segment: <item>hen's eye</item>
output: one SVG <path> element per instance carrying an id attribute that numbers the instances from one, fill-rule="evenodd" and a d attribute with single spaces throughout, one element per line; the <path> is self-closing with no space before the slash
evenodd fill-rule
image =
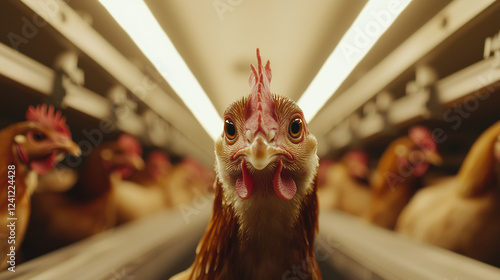
<path id="1" fill-rule="evenodd" d="M 225 124 L 224 131 L 226 136 L 228 140 L 233 140 L 236 138 L 237 134 L 236 129 L 231 119 L 227 119 L 225 120 Z"/>
<path id="2" fill-rule="evenodd" d="M 33 139 L 38 142 L 43 140 L 47 138 L 47 137 L 44 133 L 40 132 L 34 132 L 33 135 Z"/>
<path id="3" fill-rule="evenodd" d="M 303 127 L 303 123 L 301 118 L 297 117 L 296 117 L 294 118 L 293 118 L 289 125 L 289 134 L 292 138 L 297 139 L 302 135 Z"/>

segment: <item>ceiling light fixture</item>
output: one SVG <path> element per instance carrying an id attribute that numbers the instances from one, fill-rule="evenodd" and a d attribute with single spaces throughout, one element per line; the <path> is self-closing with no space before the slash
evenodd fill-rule
<path id="1" fill-rule="evenodd" d="M 298 105 L 302 108 L 306 119 L 309 123 L 316 114 L 325 104 L 349 75 L 356 66 L 364 57 L 372 47 L 391 25 L 404 9 L 405 9 L 412 0 L 370 0 L 364 7 L 357 17 L 354 22 L 344 35 L 332 53 L 325 62 L 311 83 L 298 101 Z"/>
<path id="2" fill-rule="evenodd" d="M 108 11 L 118 23 L 129 35 L 135 43 L 161 74 L 175 92 L 182 100 L 209 135 L 215 140 L 220 134 L 223 126 L 223 122 L 220 116 L 205 92 L 167 35 L 163 30 L 149 9 L 144 1 L 132 1 L 98 0 Z"/>

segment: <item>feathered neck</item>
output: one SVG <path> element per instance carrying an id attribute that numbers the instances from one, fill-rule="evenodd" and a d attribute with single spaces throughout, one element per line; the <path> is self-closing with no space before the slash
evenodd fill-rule
<path id="1" fill-rule="evenodd" d="M 94 149 L 90 155 L 84 160 L 82 168 L 80 170 L 80 179 L 75 186 L 68 191 L 68 194 L 76 200 L 85 201 L 91 200 L 111 191 L 112 185 L 111 174 L 110 170 L 103 168 L 101 154 L 100 156 L 102 150 L 107 148 L 112 145 L 109 143 L 104 143 Z"/>
<path id="2" fill-rule="evenodd" d="M 457 190 L 460 195 L 468 197 L 469 196 L 475 196 L 481 194 L 490 186 L 497 184 L 495 176 L 495 162 L 494 147 L 500 133 L 500 121 L 497 122 L 480 135 L 480 136 L 475 142 L 468 153 L 461 167 L 457 176 Z"/>
<path id="3" fill-rule="evenodd" d="M 0 139 L 5 139 L 5 141 L 1 143 L 0 148 L 0 159 L 2 159 L 2 166 L 0 166 L 0 171 L 7 176 L 8 167 L 10 165 L 15 165 L 16 197 L 22 197 L 26 193 L 27 189 L 26 183 L 24 179 L 29 171 L 29 167 L 21 162 L 18 158 L 16 149 L 14 146 L 14 137 L 18 134 L 29 127 L 28 122 L 25 122 L 12 125 L 0 131 Z M 5 198 L 7 195 L 7 184 L 8 182 L 7 177 L 2 185 L 2 188 L 5 188 Z"/>
<path id="4" fill-rule="evenodd" d="M 202 280 L 225 279 L 280 279 L 290 269 L 290 276 L 295 275 L 291 267 L 304 266 L 301 273 L 309 273 L 311 279 L 320 279 L 320 275 L 314 255 L 313 247 L 315 234 L 318 228 L 317 216 L 318 206 L 315 192 L 310 193 L 303 199 L 298 220 L 283 232 L 273 232 L 272 227 L 267 228 L 267 232 L 259 232 L 251 230 L 242 230 L 240 220 L 237 216 L 233 207 L 226 199 L 221 181 L 217 180 L 215 188 L 216 192 L 213 215 L 207 230 L 197 248 L 197 255 L 192 268 L 190 279 Z M 273 252 L 279 254 L 279 258 L 268 254 Z M 267 213 L 267 217 L 272 217 L 274 213 Z M 267 238 L 275 238 L 272 244 Z"/>

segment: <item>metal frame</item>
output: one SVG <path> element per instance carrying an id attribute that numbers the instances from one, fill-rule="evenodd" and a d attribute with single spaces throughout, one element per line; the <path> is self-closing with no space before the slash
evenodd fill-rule
<path id="1" fill-rule="evenodd" d="M 38 258 L 16 267 L 16 272 L 4 271 L 0 273 L 0 280 L 13 279 L 47 280 L 62 279 L 82 280 L 95 279 L 145 279 L 134 275 L 133 271 L 142 265 L 147 265 L 148 254 L 158 248 L 166 248 L 163 257 L 164 265 L 156 268 L 159 273 L 171 264 L 175 264 L 185 254 L 186 250 L 193 250 L 207 225 L 211 211 L 198 211 L 196 215 L 192 215 L 186 220 L 178 209 L 165 211 L 149 217 L 141 219 L 107 231 Z M 126 273 L 130 278 L 124 277 Z"/>
<path id="2" fill-rule="evenodd" d="M 188 139 L 191 147 L 185 150 L 186 154 L 192 154 L 192 145 L 196 146 L 203 154 L 201 160 L 212 165 L 213 159 L 213 141 L 185 106 L 176 101 L 156 83 L 157 86 L 150 86 L 153 82 L 90 26 L 70 7 L 65 2 L 58 0 L 48 1 L 24 0 L 15 2 L 44 19 L 56 34 L 56 37 L 66 45 L 71 45 L 93 61 L 131 93 L 175 128 Z M 144 91 L 138 92 L 137 88 L 143 86 L 146 80 L 149 87 Z M 196 157 L 200 158 L 200 154 L 196 153 Z"/>
<path id="3" fill-rule="evenodd" d="M 409 123 L 430 117 L 428 105 L 431 93 L 440 107 L 444 108 L 452 104 L 469 96 L 488 94 L 495 90 L 500 88 L 500 70 L 496 57 L 490 57 L 455 73 L 438 81 L 429 88 L 433 88 L 432 92 L 428 91 L 423 91 L 397 99 L 392 103 L 384 116 L 378 114 L 374 116 L 368 116 L 361 120 L 355 125 L 356 130 L 350 129 L 349 121 L 337 124 L 327 136 L 328 143 L 335 149 L 341 149 L 351 144 L 350 139 L 364 139 L 375 136 L 384 132 L 387 124 L 394 126 L 405 123 Z"/>
<path id="4" fill-rule="evenodd" d="M 356 273 L 357 277 L 351 279 L 364 280 L 378 279 L 393 280 L 399 279 L 412 280 L 439 280 L 470 279 L 481 280 L 500 279 L 500 269 L 449 251 L 423 243 L 418 243 L 391 231 L 373 226 L 350 215 L 333 210 L 329 211 L 323 210 L 320 216 L 320 233 L 317 250 L 324 259 L 340 270 L 350 274 Z M 360 268 L 363 273 L 359 275 Z"/>
<path id="5" fill-rule="evenodd" d="M 10 279 L 14 280 L 19 279 L 43 280 L 62 279 L 84 280 L 91 279 L 163 279 L 165 271 L 171 274 L 185 269 L 190 263 L 179 265 L 182 261 L 194 254 L 194 249 L 205 229 L 211 213 L 211 208 L 208 204 L 205 209 L 197 209 L 186 221 L 178 209 L 168 210 L 151 217 L 145 218 L 108 231 L 46 255 L 16 267 L 16 272 L 5 271 L 0 274 L 0 280 Z M 500 279 L 500 269 L 446 250 L 426 244 L 413 241 L 388 230 L 373 226 L 350 215 L 333 210 L 322 210 L 319 218 L 320 230 L 315 246 L 315 251 L 320 267 L 330 266 L 349 279 L 364 280 L 384 279 L 389 280 L 403 279 L 408 280 L 437 280 L 472 279 L 481 280 Z M 154 266 L 143 269 L 149 262 L 155 262 Z M 147 278 L 142 273 L 150 272 Z M 153 252 L 161 251 L 160 255 Z"/>
<path id="6" fill-rule="evenodd" d="M 56 76 L 56 71 L 20 53 L 5 45 L 0 43 L 0 77 L 24 89 L 30 90 L 49 97 L 53 91 L 54 80 Z M 64 77 L 62 82 L 67 93 L 63 101 L 64 105 L 81 112 L 98 120 L 111 117 L 111 105 L 110 100 L 88 89 L 73 83 L 68 78 Z M 213 154 L 211 149 L 209 154 L 197 146 L 183 134 L 171 128 L 170 131 L 172 136 L 169 142 L 163 145 L 171 144 L 175 145 L 176 151 L 193 156 L 210 166 L 213 162 L 212 158 Z M 120 130 L 140 137 L 143 129 L 143 117 L 135 114 L 130 114 L 126 121 L 117 122 L 117 126 Z"/>
<path id="7" fill-rule="evenodd" d="M 335 98 L 320 111 L 310 123 L 310 130 L 320 141 L 325 141 L 332 145 L 328 148 L 343 148 L 345 144 L 328 141 L 328 134 L 355 112 L 394 82 L 403 74 L 409 71 L 420 62 L 430 58 L 435 53 L 452 42 L 453 38 L 457 36 L 467 28 L 476 23 L 475 19 L 495 10 L 500 6 L 499 2 L 491 0 L 471 1 L 460 0 L 452 2 L 435 16 L 359 80 L 345 91 L 336 93 L 340 95 Z M 409 120 L 416 114 L 421 112 L 410 112 L 411 107 L 402 104 L 406 103 L 413 104 L 411 100 L 400 100 L 401 108 L 397 101 L 392 104 L 390 110 L 404 112 L 407 116 L 401 119 L 390 117 L 392 123 L 397 124 Z M 321 156 L 326 154 L 325 146 L 318 151 Z M 367 137 L 373 135 L 375 131 L 361 137 Z M 418 100 L 423 97 L 410 97 Z M 447 25 L 442 25 L 445 20 Z"/>

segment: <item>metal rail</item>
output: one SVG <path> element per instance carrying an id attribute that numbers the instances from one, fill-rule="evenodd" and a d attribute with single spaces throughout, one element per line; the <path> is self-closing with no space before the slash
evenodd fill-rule
<path id="1" fill-rule="evenodd" d="M 320 111 L 310 123 L 310 130 L 321 141 L 331 144 L 331 146 L 323 145 L 319 151 L 320 156 L 326 154 L 330 148 L 343 148 L 345 144 L 330 143 L 328 134 L 343 122 L 347 122 L 351 116 L 365 104 L 397 80 L 400 76 L 409 71 L 419 63 L 429 58 L 436 52 L 452 42 L 461 33 L 478 22 L 478 18 L 496 10 L 500 7 L 500 3 L 493 0 L 469 1 L 465 0 L 453 1 L 429 21 L 384 59 L 354 84 L 343 92 L 338 92 L 339 96 L 335 98 Z M 409 111 L 411 106 L 400 106 L 396 103 L 391 106 L 391 110 L 401 112 L 401 119 L 391 117 L 396 124 L 409 119 L 422 111 Z M 376 129 L 368 135 L 361 135 L 361 139 L 372 135 L 381 129 Z M 415 104 L 408 99 L 399 101 L 402 103 Z M 414 96 L 413 99 L 421 99 L 421 96 Z M 446 24 L 442 25 L 445 20 Z"/>

